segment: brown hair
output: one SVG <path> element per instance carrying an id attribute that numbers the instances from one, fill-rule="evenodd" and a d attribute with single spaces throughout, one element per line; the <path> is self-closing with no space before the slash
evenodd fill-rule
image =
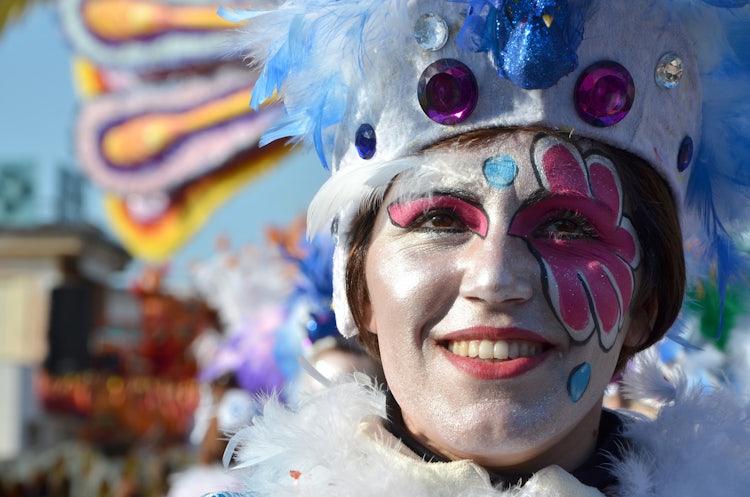
<path id="1" fill-rule="evenodd" d="M 685 265 L 680 224 L 672 194 L 667 184 L 649 164 L 633 154 L 611 147 L 596 143 L 595 146 L 614 162 L 619 174 L 624 192 L 624 198 L 641 246 L 641 274 L 640 283 L 631 302 L 631 309 L 650 307 L 656 311 L 652 326 L 650 316 L 644 314 L 635 318 L 644 320 L 641 325 L 651 330 L 635 347 L 623 346 L 616 367 L 619 371 L 632 356 L 661 339 L 675 320 L 681 307 L 686 285 Z M 362 208 L 353 222 L 350 237 L 350 250 L 346 268 L 346 294 L 353 317 L 359 331 L 358 339 L 373 357 L 379 358 L 377 336 L 368 330 L 365 322 L 364 309 L 369 300 L 365 274 L 365 264 L 372 231 L 382 199 L 374 199 Z M 477 140 L 494 140 L 500 134 L 513 132 L 519 128 L 507 128 L 502 130 L 481 130 L 435 145 L 432 150 Z M 522 128 L 528 131 L 537 131 L 551 134 L 549 130 Z"/>

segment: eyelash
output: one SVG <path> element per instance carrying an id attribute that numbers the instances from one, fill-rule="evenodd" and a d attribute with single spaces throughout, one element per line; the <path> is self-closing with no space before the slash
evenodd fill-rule
<path id="1" fill-rule="evenodd" d="M 454 210 L 447 208 L 434 208 L 426 211 L 417 216 L 405 227 L 408 231 L 439 232 L 458 233 L 467 230 L 466 225 Z M 459 227 L 444 228 L 425 225 L 438 217 L 447 217 L 451 219 L 452 224 L 457 223 Z"/>
<path id="2" fill-rule="evenodd" d="M 571 240 L 594 239 L 600 238 L 599 233 L 588 219 L 584 216 L 576 211 L 567 210 L 554 213 L 547 218 L 544 222 L 540 224 L 535 234 L 535 238 L 545 238 L 561 240 Z M 559 231 L 553 231 L 550 229 L 554 224 L 561 222 L 571 222 L 575 224 L 575 231 L 580 231 L 580 233 L 572 233 L 573 230 L 567 232 Z"/>

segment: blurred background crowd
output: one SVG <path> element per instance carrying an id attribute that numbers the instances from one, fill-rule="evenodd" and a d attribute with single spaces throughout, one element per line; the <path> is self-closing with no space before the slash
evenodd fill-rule
<path id="1" fill-rule="evenodd" d="M 279 118 L 279 108 L 271 104 L 253 112 L 248 103 L 255 76 L 229 47 L 227 23 L 215 14 L 219 3 L 211 0 L 2 0 L 0 7 L 0 496 L 194 496 L 202 483 L 221 480 L 225 435 L 253 418 L 256 396 L 276 394 L 291 402 L 307 390 L 319 387 L 299 363 L 310 363 L 327 378 L 355 370 L 378 376 L 378 369 L 356 345 L 338 338 L 330 306 L 330 239 L 305 240 L 304 208 L 327 175 L 312 155 L 280 141 L 258 148 L 259 136 Z M 666 364 L 684 364 L 694 382 L 727 383 L 743 393 L 750 391 L 747 295 L 730 295 L 724 317 L 708 313 L 702 304 L 719 298 L 714 287 L 691 288 L 694 304 L 679 320 L 687 346 L 670 340 L 658 346 Z M 607 402 L 623 405 L 616 381 Z M 630 406 L 648 413 L 651 406 L 630 402 Z"/>

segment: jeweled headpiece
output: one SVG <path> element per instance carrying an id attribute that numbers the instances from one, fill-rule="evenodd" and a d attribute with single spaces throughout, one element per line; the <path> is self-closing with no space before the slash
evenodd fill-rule
<path id="1" fill-rule="evenodd" d="M 225 18 L 248 21 L 243 40 L 249 58 L 262 69 L 250 102 L 253 107 L 280 96 L 287 115 L 265 134 L 264 143 L 284 137 L 314 146 L 321 161 L 333 174 L 317 194 L 308 211 L 308 230 L 318 231 L 337 219 L 338 242 L 334 260 L 334 302 L 339 330 L 347 337 L 356 333 L 344 293 L 344 269 L 348 252 L 348 227 L 363 202 L 401 172 L 415 165 L 413 155 L 434 143 L 474 130 L 518 126 L 539 126 L 585 137 L 631 152 L 651 164 L 671 187 L 687 235 L 717 260 L 720 282 L 733 271 L 735 259 L 727 224 L 743 218 L 744 196 L 738 195 L 750 182 L 745 166 L 750 163 L 750 63 L 735 54 L 737 47 L 748 47 L 748 0 L 472 0 L 288 0 L 272 10 L 223 11 Z"/>

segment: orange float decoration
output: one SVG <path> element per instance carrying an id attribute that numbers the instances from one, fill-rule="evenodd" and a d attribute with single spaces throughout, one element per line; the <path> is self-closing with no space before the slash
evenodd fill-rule
<path id="1" fill-rule="evenodd" d="M 60 3 L 62 26 L 76 53 L 74 66 L 78 89 L 83 99 L 75 130 L 76 153 L 83 172 L 105 191 L 105 215 L 117 237 L 135 257 L 151 263 L 163 263 L 209 220 L 214 212 L 246 184 L 277 165 L 290 148 L 283 145 L 257 148 L 260 137 L 281 115 L 280 107 L 272 104 L 254 112 L 248 104 L 254 81 L 241 60 L 226 56 L 228 22 L 217 16 L 215 3 L 207 1 L 103 0 L 74 0 Z"/>

